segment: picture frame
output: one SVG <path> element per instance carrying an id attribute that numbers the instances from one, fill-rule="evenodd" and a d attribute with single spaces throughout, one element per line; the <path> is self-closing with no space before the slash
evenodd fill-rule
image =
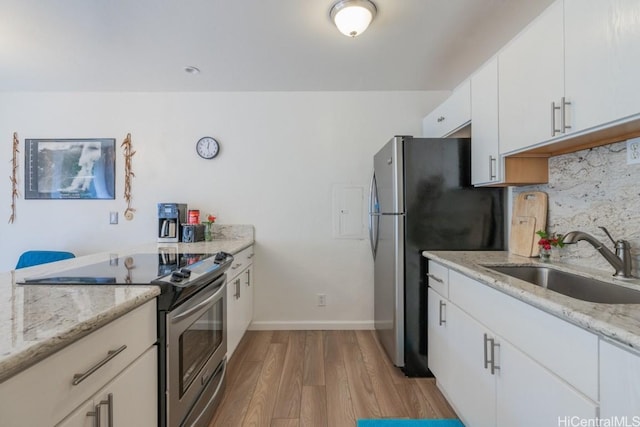
<path id="1" fill-rule="evenodd" d="M 25 199 L 115 199 L 115 154 L 116 147 L 114 138 L 89 138 L 85 139 L 25 139 Z"/>

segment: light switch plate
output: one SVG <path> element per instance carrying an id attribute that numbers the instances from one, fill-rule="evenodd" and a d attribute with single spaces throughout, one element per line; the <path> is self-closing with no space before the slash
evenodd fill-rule
<path id="1" fill-rule="evenodd" d="M 640 138 L 635 138 L 633 139 L 627 140 L 627 164 L 640 164 Z"/>
<path id="2" fill-rule="evenodd" d="M 112 212 L 114 211 L 110 212 L 110 224 L 118 224 L 118 212 Z"/>

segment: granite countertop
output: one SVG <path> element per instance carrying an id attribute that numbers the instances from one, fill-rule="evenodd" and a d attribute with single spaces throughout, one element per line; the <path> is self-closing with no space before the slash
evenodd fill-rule
<path id="1" fill-rule="evenodd" d="M 640 304 L 601 304 L 574 299 L 518 279 L 490 270 L 484 266 L 511 265 L 542 265 L 611 283 L 640 290 L 640 279 L 624 280 L 615 279 L 607 271 L 588 269 L 558 262 L 542 263 L 536 258 L 529 258 L 513 255 L 506 252 L 444 251 L 424 251 L 424 256 L 476 280 L 569 322 L 628 347 L 640 350 Z"/>
<path id="2" fill-rule="evenodd" d="M 159 295 L 160 287 L 151 285 L 120 286 L 112 285 L 21 285 L 15 284 L 26 277 L 51 273 L 107 260 L 115 255 L 122 256 L 137 253 L 157 253 L 159 248 L 176 247 L 178 251 L 213 253 L 223 251 L 235 254 L 255 243 L 251 229 L 251 236 L 232 235 L 230 239 L 217 239 L 207 242 L 166 244 L 154 243 L 104 252 L 4 273 L 0 273 L 0 383 L 59 350 Z M 226 233 L 217 237 L 229 237 Z"/>

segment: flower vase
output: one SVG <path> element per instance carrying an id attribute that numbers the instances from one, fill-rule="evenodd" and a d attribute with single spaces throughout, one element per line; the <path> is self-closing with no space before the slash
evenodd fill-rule
<path id="1" fill-rule="evenodd" d="M 551 262 L 551 249 L 547 249 L 542 247 L 540 249 L 539 257 L 541 262 Z"/>
<path id="2" fill-rule="evenodd" d="M 212 241 L 212 223 L 205 223 L 205 228 L 204 233 L 205 241 Z"/>

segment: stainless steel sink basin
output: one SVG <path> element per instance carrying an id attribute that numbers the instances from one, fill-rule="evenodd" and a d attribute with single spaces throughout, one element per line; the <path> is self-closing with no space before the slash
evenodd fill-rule
<path id="1" fill-rule="evenodd" d="M 541 266 L 487 266 L 487 268 L 548 289 L 570 297 L 586 301 L 609 304 L 640 304 L 640 291 L 593 279 Z"/>

